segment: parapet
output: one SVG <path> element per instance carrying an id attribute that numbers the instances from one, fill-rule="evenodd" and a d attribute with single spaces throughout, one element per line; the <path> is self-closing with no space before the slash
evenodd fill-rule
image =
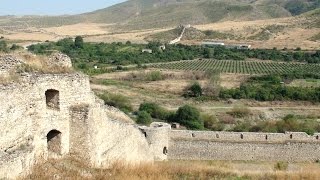
<path id="1" fill-rule="evenodd" d="M 264 133 L 242 132 L 231 132 L 209 131 L 199 131 L 177 130 L 171 130 L 170 133 L 170 138 L 173 139 L 197 140 L 217 141 L 230 142 L 246 142 L 277 143 L 282 143 L 291 141 L 296 142 L 294 141 L 303 142 L 320 142 L 320 132 L 313 135 L 309 135 L 304 132 L 296 132 L 274 133 Z"/>

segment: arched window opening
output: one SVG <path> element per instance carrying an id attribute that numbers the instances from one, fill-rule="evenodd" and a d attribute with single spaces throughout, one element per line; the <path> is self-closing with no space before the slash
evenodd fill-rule
<path id="1" fill-rule="evenodd" d="M 244 138 L 243 134 L 241 134 L 240 137 L 242 140 Z"/>

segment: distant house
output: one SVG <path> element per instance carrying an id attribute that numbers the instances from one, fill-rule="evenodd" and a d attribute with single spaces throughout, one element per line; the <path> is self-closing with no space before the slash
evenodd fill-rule
<path id="1" fill-rule="evenodd" d="M 211 41 L 213 42 L 209 41 L 205 41 L 207 42 L 202 42 L 202 45 L 205 46 L 225 46 L 225 43 L 221 42 L 217 42 Z"/>
<path id="2" fill-rule="evenodd" d="M 152 54 L 150 53 L 154 52 L 150 49 L 142 49 L 143 54 L 145 52 Z"/>
<path id="3" fill-rule="evenodd" d="M 251 47 L 251 45 L 243 44 L 239 45 L 238 44 L 236 48 L 239 49 L 250 49 Z"/>
<path id="4" fill-rule="evenodd" d="M 162 45 L 160 46 L 159 47 L 160 50 L 165 50 L 166 48 L 166 46 L 164 45 Z"/>

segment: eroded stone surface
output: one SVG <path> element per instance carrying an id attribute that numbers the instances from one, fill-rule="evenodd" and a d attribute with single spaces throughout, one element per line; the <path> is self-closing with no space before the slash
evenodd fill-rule
<path id="1" fill-rule="evenodd" d="M 3 55 L 1 56 L 0 57 L 0 76 L 8 76 L 10 72 L 11 71 L 15 69 L 15 67 L 23 63 L 23 60 L 17 58 L 17 57 L 10 55 Z"/>
<path id="2" fill-rule="evenodd" d="M 49 57 L 48 66 L 57 66 L 69 68 L 72 67 L 72 63 L 70 57 L 64 54 L 60 53 L 55 53 Z"/>

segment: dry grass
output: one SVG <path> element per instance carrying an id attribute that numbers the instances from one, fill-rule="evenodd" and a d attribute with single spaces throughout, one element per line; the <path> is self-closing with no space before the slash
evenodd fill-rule
<path id="1" fill-rule="evenodd" d="M 140 180 L 148 180 L 187 179 L 262 179 L 266 180 L 271 179 L 318 179 L 320 176 L 320 167 L 318 164 L 306 163 L 294 163 L 288 164 L 288 170 L 277 170 L 274 166 L 280 163 L 274 162 L 263 162 L 213 161 L 178 161 L 158 162 L 154 164 L 126 165 L 123 163 L 114 163 L 109 169 L 96 169 L 88 167 L 87 163 L 71 158 L 61 160 L 49 160 L 48 162 L 36 165 L 33 169 L 31 174 L 20 179 L 87 179 L 91 179 Z"/>
<path id="2" fill-rule="evenodd" d="M 10 71 L 8 75 L 9 76 L 0 76 L 0 84 L 7 85 L 5 84 L 9 84 L 15 82 L 19 82 L 20 80 L 20 76 L 16 73 L 14 71 Z"/>
<path id="3" fill-rule="evenodd" d="M 94 76 L 94 78 L 99 79 L 104 79 L 123 80 L 132 81 L 136 80 L 137 81 L 141 81 L 145 80 L 144 76 L 149 73 L 156 71 L 160 71 L 161 75 L 166 79 L 179 80 L 202 80 L 207 79 L 206 73 L 204 72 L 192 71 L 188 71 L 168 70 L 161 70 L 155 69 L 149 68 L 151 69 L 141 70 L 133 70 L 129 71 L 117 72 L 102 74 Z"/>
<path id="4" fill-rule="evenodd" d="M 53 27 L 45 28 L 41 29 L 46 33 L 49 33 L 54 34 L 57 36 L 65 36 L 90 35 L 99 35 L 109 33 L 109 32 L 106 27 L 109 25 L 107 24 L 88 23 L 78 23 L 80 24 L 67 25 L 59 27 Z"/>
<path id="5" fill-rule="evenodd" d="M 22 64 L 18 65 L 5 75 L 0 77 L 0 84 L 5 84 L 3 85 L 9 84 L 14 82 L 18 82 L 20 81 L 21 73 L 31 73 L 52 74 L 71 73 L 75 72 L 73 68 L 66 67 L 62 67 L 57 65 L 53 65 L 49 62 L 48 61 L 48 57 L 44 56 L 37 56 L 29 53 L 23 52 L 19 52 L 13 55 L 19 59 L 21 59 L 25 62 Z"/>
<path id="6" fill-rule="evenodd" d="M 23 53 L 17 56 L 19 56 L 25 60 L 25 64 L 22 64 L 17 67 L 17 71 L 18 73 L 29 72 L 34 72 L 46 74 L 66 73 L 71 73 L 75 71 L 72 68 L 64 67 L 56 65 L 52 65 L 48 60 L 48 57 L 44 56 L 36 55 L 38 56 L 31 54 L 27 53 Z"/>
<path id="7" fill-rule="evenodd" d="M 318 49 L 320 41 L 312 41 L 311 38 L 319 33 L 319 28 L 301 28 L 300 23 L 305 22 L 305 18 L 289 17 L 287 18 L 283 18 L 248 21 L 224 21 L 210 24 L 196 25 L 194 27 L 201 30 L 211 30 L 233 34 L 239 37 L 239 39 L 233 40 L 223 40 L 227 43 L 245 43 L 252 44 L 252 48 L 271 48 L 276 47 L 279 49 L 286 47 L 290 49 L 293 49 L 299 46 L 304 49 Z M 135 43 L 146 43 L 145 38 L 153 34 L 170 30 L 172 28 L 154 29 L 148 29 L 136 31 L 118 32 L 118 29 L 115 29 L 113 24 L 80 23 L 82 24 L 67 25 L 59 27 L 43 28 L 38 29 L 36 28 L 27 28 L 23 30 L 11 31 L 0 35 L 12 40 L 43 41 L 48 40 L 53 41 L 70 36 L 83 35 L 86 41 L 95 42 L 119 42 L 117 41 L 125 42 L 129 40 Z M 264 28 L 271 25 L 276 25 L 285 26 L 284 30 L 278 33 L 274 33 L 269 40 L 265 41 L 251 40 L 244 40 L 247 38 L 259 32 Z M 192 44 L 199 44 L 199 41 L 184 41 L 181 43 Z"/>

